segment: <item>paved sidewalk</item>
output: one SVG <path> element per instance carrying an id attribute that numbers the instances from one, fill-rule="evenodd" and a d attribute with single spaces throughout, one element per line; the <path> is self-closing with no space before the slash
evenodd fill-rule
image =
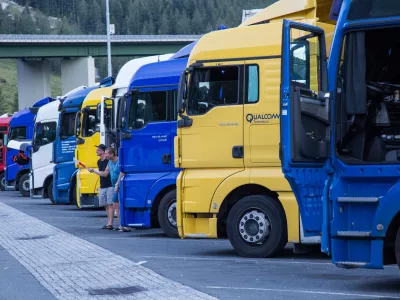
<path id="1" fill-rule="evenodd" d="M 0 234 L 0 244 L 15 258 L 46 288 L 58 299 L 150 299 L 154 300 L 163 299 L 216 299 L 208 295 L 161 276 L 147 268 L 114 253 L 77 237 L 19 211 L 3 203 L 0 203 L 0 220 L 2 227 Z"/>

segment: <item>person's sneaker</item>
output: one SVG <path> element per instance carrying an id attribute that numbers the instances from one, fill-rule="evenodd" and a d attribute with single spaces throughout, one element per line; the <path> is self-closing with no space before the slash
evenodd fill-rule
<path id="1" fill-rule="evenodd" d="M 115 230 L 118 230 L 120 232 L 129 232 L 132 230 L 126 227 L 119 226 L 119 228 Z"/>

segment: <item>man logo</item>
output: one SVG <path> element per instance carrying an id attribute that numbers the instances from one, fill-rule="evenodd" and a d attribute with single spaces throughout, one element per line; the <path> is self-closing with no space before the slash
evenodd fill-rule
<path id="1" fill-rule="evenodd" d="M 246 120 L 250 123 L 259 121 L 260 122 L 268 122 L 268 120 L 275 119 L 280 119 L 280 114 L 249 114 L 246 116 Z"/>

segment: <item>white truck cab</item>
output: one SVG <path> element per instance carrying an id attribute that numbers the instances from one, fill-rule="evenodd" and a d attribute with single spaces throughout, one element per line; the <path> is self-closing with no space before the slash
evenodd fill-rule
<path id="1" fill-rule="evenodd" d="M 36 117 L 31 152 L 30 190 L 31 194 L 31 198 L 49 198 L 52 202 L 54 201 L 53 194 L 53 169 L 55 164 L 52 162 L 53 152 L 53 145 L 56 138 L 56 134 L 59 118 L 59 110 L 60 100 L 56 100 L 45 105 L 39 108 Z"/>

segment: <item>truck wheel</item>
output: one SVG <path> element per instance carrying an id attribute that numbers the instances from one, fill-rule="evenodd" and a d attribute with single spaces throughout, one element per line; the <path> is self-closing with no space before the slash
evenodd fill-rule
<path id="1" fill-rule="evenodd" d="M 5 178 L 4 173 L 1 173 L 0 176 L 0 189 L 1 191 L 5 191 Z"/>
<path id="2" fill-rule="evenodd" d="M 395 248 L 396 260 L 399 268 L 400 270 L 400 229 L 399 227 L 397 234 L 395 244 Z"/>
<path id="3" fill-rule="evenodd" d="M 75 179 L 71 185 L 70 189 L 72 190 L 70 190 L 71 196 L 71 200 L 70 204 L 78 206 L 77 205 L 77 199 L 76 190 L 76 186 Z"/>
<path id="4" fill-rule="evenodd" d="M 53 182 L 52 180 L 48 186 L 47 190 L 47 194 L 52 204 L 55 204 L 53 192 Z"/>
<path id="5" fill-rule="evenodd" d="M 168 237 L 174 238 L 179 237 L 177 226 L 176 209 L 176 189 L 167 193 L 161 200 L 158 210 L 158 218 L 160 226 Z"/>
<path id="6" fill-rule="evenodd" d="M 30 195 L 30 181 L 29 174 L 27 173 L 25 174 L 24 174 L 20 177 L 18 185 L 19 186 L 19 190 L 22 196 L 25 197 L 29 197 Z"/>
<path id="7" fill-rule="evenodd" d="M 262 195 L 254 195 L 245 197 L 235 204 L 228 215 L 227 226 L 227 233 L 229 241 L 237 253 L 244 257 L 261 258 L 274 256 L 279 252 L 283 250 L 287 242 L 287 226 L 285 213 L 282 207 L 273 198 Z"/>

